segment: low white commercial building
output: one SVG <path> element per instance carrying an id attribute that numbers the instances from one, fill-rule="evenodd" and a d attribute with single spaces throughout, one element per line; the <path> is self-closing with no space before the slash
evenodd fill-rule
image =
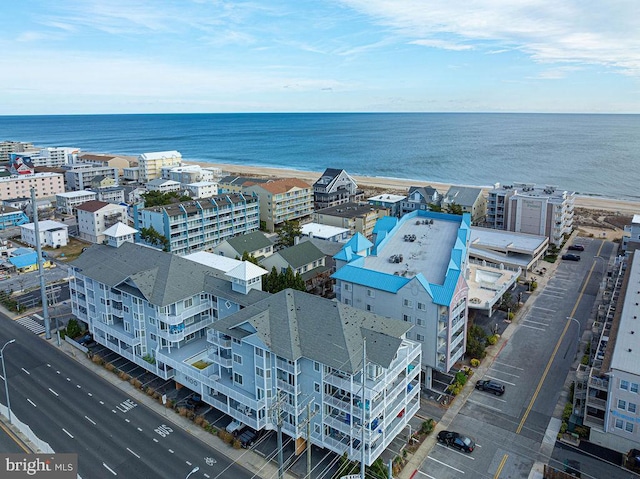
<path id="1" fill-rule="evenodd" d="M 317 223 L 308 223 L 301 226 L 301 232 L 303 236 L 307 236 L 313 238 L 317 238 L 329 241 L 338 242 L 342 243 L 348 240 L 351 235 L 351 233 L 349 229 L 341 227 L 328 225 Z"/>
<path id="2" fill-rule="evenodd" d="M 205 198 L 219 195 L 218 194 L 218 187 L 217 183 L 211 182 L 204 181 L 182 185 L 190 194 L 191 198 Z"/>
<path id="3" fill-rule="evenodd" d="M 146 188 L 150 191 L 156 191 L 161 193 L 178 192 L 181 190 L 181 184 L 175 181 L 162 179 L 158 178 L 150 181 L 146 183 Z"/>

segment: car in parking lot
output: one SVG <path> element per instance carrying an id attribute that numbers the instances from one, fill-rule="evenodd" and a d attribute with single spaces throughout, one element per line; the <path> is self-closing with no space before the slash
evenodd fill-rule
<path id="1" fill-rule="evenodd" d="M 575 254 L 568 253 L 563 255 L 560 257 L 564 260 L 573 261 L 580 261 L 581 257 L 580 256 Z"/>
<path id="2" fill-rule="evenodd" d="M 258 433 L 254 430 L 250 428 L 248 428 L 241 433 L 238 437 L 238 440 L 243 448 L 248 448 L 252 446 L 258 437 Z"/>
<path id="3" fill-rule="evenodd" d="M 245 425 L 241 422 L 237 420 L 233 419 L 225 428 L 227 432 L 232 434 L 235 436 L 239 436 L 237 435 L 241 434 L 245 427 Z"/>
<path id="4" fill-rule="evenodd" d="M 487 391 L 500 396 L 504 394 L 505 390 L 505 386 L 501 383 L 494 380 L 480 380 L 476 382 L 475 388 L 482 391 Z"/>
<path id="5" fill-rule="evenodd" d="M 462 450 L 460 451 L 471 453 L 475 448 L 475 442 L 470 438 L 453 431 L 445 431 L 438 432 L 437 438 L 438 442 L 457 449 Z"/>
<path id="6" fill-rule="evenodd" d="M 584 251 L 584 249 L 585 249 L 583 245 L 575 244 L 571 244 L 573 245 L 568 246 L 568 250 L 573 251 Z"/>

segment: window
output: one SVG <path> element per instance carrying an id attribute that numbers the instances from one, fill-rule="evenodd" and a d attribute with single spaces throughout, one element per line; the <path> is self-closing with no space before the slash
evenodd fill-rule
<path id="1" fill-rule="evenodd" d="M 320 363 L 314 361 L 314 370 L 319 372 L 320 370 Z"/>
<path id="2" fill-rule="evenodd" d="M 618 406 L 617 404 L 618 409 L 626 409 L 626 401 L 621 399 L 618 399 Z"/>
<path id="3" fill-rule="evenodd" d="M 149 324 L 151 325 L 155 325 L 156 323 L 156 319 L 152 317 L 149 317 Z M 134 314 L 134 318 L 136 316 L 135 312 Z"/>
<path id="4" fill-rule="evenodd" d="M 424 336 L 420 334 L 416 334 L 416 337 L 417 341 L 424 341 Z"/>
<path id="5" fill-rule="evenodd" d="M 373 312 L 374 310 L 373 306 L 369 304 L 366 304 L 365 309 L 366 307 L 366 311 Z"/>
<path id="6" fill-rule="evenodd" d="M 320 384 L 318 383 L 314 383 L 314 389 L 316 393 L 320 393 Z"/>
<path id="7" fill-rule="evenodd" d="M 631 422 L 626 422 L 625 425 L 625 430 L 630 433 L 632 433 L 634 429 L 634 424 Z"/>
<path id="8" fill-rule="evenodd" d="M 622 419 L 616 419 L 615 422 L 615 428 L 620 429 L 624 428 L 623 427 L 623 423 Z"/>
<path id="9" fill-rule="evenodd" d="M 258 356 L 263 357 L 263 350 L 259 348 L 256 347 L 255 350 L 255 354 Z"/>
<path id="10" fill-rule="evenodd" d="M 150 334 L 150 340 L 153 341 L 157 341 L 157 336 L 155 334 L 151 333 Z"/>
<path id="11" fill-rule="evenodd" d="M 421 318 L 416 318 L 416 324 L 420 326 L 423 326 L 424 324 L 424 320 Z"/>
<path id="12" fill-rule="evenodd" d="M 625 380 L 621 380 L 620 383 L 620 389 L 627 390 L 629 389 L 629 382 Z"/>
<path id="13" fill-rule="evenodd" d="M 344 304 L 349 305 L 351 305 L 351 300 L 347 298 L 344 299 Z"/>
<path id="14" fill-rule="evenodd" d="M 371 290 L 372 289 L 367 289 L 367 296 L 372 298 L 375 297 L 375 291 Z"/>
<path id="15" fill-rule="evenodd" d="M 403 305 L 406 307 L 412 308 L 413 306 L 413 302 L 412 300 L 404 299 L 403 301 Z"/>
<path id="16" fill-rule="evenodd" d="M 635 413 L 636 411 L 636 404 L 634 403 L 628 403 L 628 405 L 627 410 L 632 413 Z"/>
<path id="17" fill-rule="evenodd" d="M 234 353 L 233 356 L 233 360 L 235 363 L 242 364 L 242 356 Z"/>
<path id="18" fill-rule="evenodd" d="M 124 322 L 124 330 L 129 333 L 131 332 L 131 327 L 130 323 L 126 322 Z"/>
<path id="19" fill-rule="evenodd" d="M 634 393 L 638 393 L 639 386 L 638 383 L 631 383 L 630 387 L 630 391 Z"/>
<path id="20" fill-rule="evenodd" d="M 347 291 L 351 291 L 351 284 L 349 283 L 344 283 L 343 286 L 344 290 Z"/>
<path id="21" fill-rule="evenodd" d="M 257 388 L 257 395 L 256 393 L 257 400 L 261 400 L 264 396 L 264 390 L 260 388 Z"/>
<path id="22" fill-rule="evenodd" d="M 259 377 L 264 377 L 264 370 L 262 368 L 256 367 L 256 375 Z"/>
<path id="23" fill-rule="evenodd" d="M 314 431 L 316 434 L 320 434 L 321 428 L 320 430 L 320 425 L 316 423 L 315 425 L 314 423 Z"/>
<path id="24" fill-rule="evenodd" d="M 411 322 L 411 318 L 412 319 L 410 315 L 403 314 L 403 320 L 406 322 Z"/>
<path id="25" fill-rule="evenodd" d="M 422 311 L 426 311 L 426 305 L 424 303 L 418 302 L 417 305 L 417 309 Z"/>
<path id="26" fill-rule="evenodd" d="M 234 373 L 233 378 L 234 382 L 238 384 L 238 385 L 242 385 L 243 383 L 243 379 L 242 375 L 238 374 L 239 373 Z"/>
<path id="27" fill-rule="evenodd" d="M 124 304 L 123 309 L 125 313 L 129 313 L 129 307 L 125 305 Z"/>

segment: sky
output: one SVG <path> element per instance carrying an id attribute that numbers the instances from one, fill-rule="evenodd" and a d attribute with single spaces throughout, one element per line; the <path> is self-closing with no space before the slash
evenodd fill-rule
<path id="1" fill-rule="evenodd" d="M 593 113 L 640 113 L 640 0 L 150 0 L 13 0 L 0 2 L 3 27 L 0 31 L 0 51 L 4 60 L 0 82 L 0 115 L 133 113 L 248 112 L 526 112 Z"/>

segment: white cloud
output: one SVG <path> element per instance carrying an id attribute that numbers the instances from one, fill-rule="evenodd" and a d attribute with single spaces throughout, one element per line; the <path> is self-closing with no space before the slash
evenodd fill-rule
<path id="1" fill-rule="evenodd" d="M 633 0 L 613 0 L 605 3 L 586 0 L 401 0 L 342 0 L 343 4 L 371 17 L 374 21 L 395 33 L 421 41 L 425 38 L 437 38 L 442 34 L 459 39 L 459 43 L 474 41 L 479 42 L 477 48 L 485 43 L 491 53 L 499 49 L 517 49 L 539 62 L 565 62 L 602 65 L 614 68 L 624 73 L 640 76 L 640 2 Z"/>
<path id="2" fill-rule="evenodd" d="M 468 50 L 472 50 L 474 46 L 451 42 L 443 40 L 431 39 L 422 39 L 420 40 L 415 40 L 408 43 L 412 44 L 425 46 L 447 50 L 459 51 Z"/>

